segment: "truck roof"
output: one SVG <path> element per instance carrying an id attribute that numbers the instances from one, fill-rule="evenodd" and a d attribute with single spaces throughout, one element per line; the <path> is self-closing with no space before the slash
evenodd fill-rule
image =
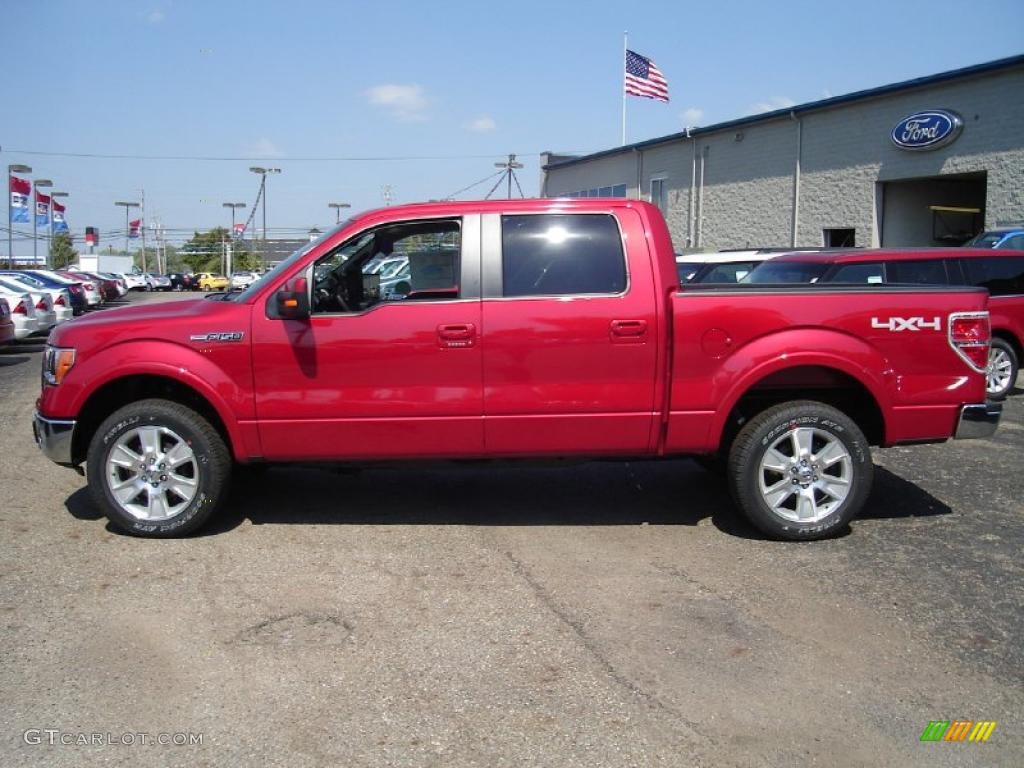
<path id="1" fill-rule="evenodd" d="M 605 211 L 615 208 L 627 207 L 632 208 L 645 208 L 652 205 L 644 201 L 627 198 L 526 198 L 522 199 L 506 199 L 418 202 L 368 210 L 354 215 L 352 219 L 359 219 L 384 212 L 392 216 L 411 216 L 456 215 L 462 213 L 491 213 L 580 212 Z"/>

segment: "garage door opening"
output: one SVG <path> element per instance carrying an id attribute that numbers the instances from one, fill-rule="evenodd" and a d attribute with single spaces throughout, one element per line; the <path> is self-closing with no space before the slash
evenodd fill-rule
<path id="1" fill-rule="evenodd" d="M 944 246 L 959 246 L 979 232 L 984 225 L 987 178 L 985 172 L 886 182 L 882 184 L 882 209 L 881 245 L 887 247 Z"/>

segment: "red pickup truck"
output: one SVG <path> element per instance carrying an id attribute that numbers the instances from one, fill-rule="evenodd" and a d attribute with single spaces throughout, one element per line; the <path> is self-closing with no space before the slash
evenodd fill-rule
<path id="1" fill-rule="evenodd" d="M 387 208 L 359 215 L 297 252 L 249 289 L 220 299 L 152 303 L 100 313 L 55 329 L 45 353 L 34 431 L 44 453 L 61 465 L 85 463 L 95 500 L 114 524 L 140 536 L 171 536 L 196 529 L 223 503 L 233 463 L 562 457 L 629 458 L 699 456 L 723 460 L 734 500 L 761 532 L 783 539 L 819 539 L 840 531 L 867 501 L 874 469 L 869 447 L 991 435 L 997 427 L 1001 407 L 985 402 L 985 372 L 990 336 L 985 290 L 947 287 L 772 285 L 680 289 L 669 232 L 657 209 L 641 201 L 602 199 L 430 203 Z M 409 273 L 401 293 L 383 285 L 373 264 L 405 258 Z"/>

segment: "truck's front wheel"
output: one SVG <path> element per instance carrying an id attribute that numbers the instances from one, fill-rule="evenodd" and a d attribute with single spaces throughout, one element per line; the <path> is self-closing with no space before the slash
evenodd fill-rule
<path id="1" fill-rule="evenodd" d="M 185 406 L 165 400 L 149 399 L 130 404 L 116 411 L 101 424 L 90 443 L 87 459 L 89 485 L 94 499 L 111 522 L 125 531 L 139 536 L 164 537 L 185 535 L 201 526 L 214 511 L 225 494 L 231 471 L 230 455 L 221 436 L 202 416 Z"/>
<path id="2" fill-rule="evenodd" d="M 870 492 L 873 476 L 873 465 L 868 442 L 855 423 L 835 408 L 813 401 L 794 401 L 769 408 L 750 420 L 738 434 L 730 450 L 728 474 L 732 497 L 748 518 L 760 531 L 774 538 L 790 540 L 810 540 L 830 537 L 842 531 L 863 506 Z"/>

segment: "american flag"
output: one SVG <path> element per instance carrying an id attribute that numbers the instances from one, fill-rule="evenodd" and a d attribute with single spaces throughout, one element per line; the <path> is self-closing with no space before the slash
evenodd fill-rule
<path id="1" fill-rule="evenodd" d="M 633 95 L 667 102 L 669 101 L 667 81 L 661 72 L 652 60 L 627 49 L 625 67 L 625 94 Z"/>

